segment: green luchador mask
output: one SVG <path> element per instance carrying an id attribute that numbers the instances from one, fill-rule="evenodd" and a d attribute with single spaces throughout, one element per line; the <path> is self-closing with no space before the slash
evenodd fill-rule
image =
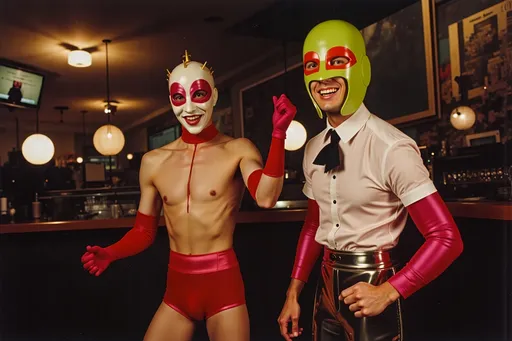
<path id="1" fill-rule="evenodd" d="M 320 118 L 324 117 L 322 111 L 312 96 L 310 85 L 312 81 L 319 81 L 340 76 L 345 80 L 347 88 L 345 98 L 341 107 L 340 114 L 344 116 L 354 113 L 362 103 L 371 79 L 371 69 L 370 62 L 366 54 L 365 42 L 361 33 L 356 27 L 349 23 L 341 20 L 329 20 L 316 25 L 308 34 L 303 44 L 303 65 L 305 85 Z M 338 59 L 342 57 L 346 62 L 342 64 L 336 63 L 331 63 L 334 59 Z"/>

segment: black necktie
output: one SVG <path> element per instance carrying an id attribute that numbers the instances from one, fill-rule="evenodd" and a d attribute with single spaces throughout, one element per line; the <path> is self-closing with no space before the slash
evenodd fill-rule
<path id="1" fill-rule="evenodd" d="M 338 167 L 343 168 L 342 157 L 343 155 L 339 147 L 340 137 L 334 129 L 331 129 L 328 133 L 330 136 L 330 143 L 325 146 L 319 153 L 313 162 L 313 164 L 318 165 L 325 165 L 325 169 L 324 172 L 326 173 Z"/>

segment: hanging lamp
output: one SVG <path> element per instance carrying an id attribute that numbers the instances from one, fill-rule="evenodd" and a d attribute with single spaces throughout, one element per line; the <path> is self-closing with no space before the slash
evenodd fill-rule
<path id="1" fill-rule="evenodd" d="M 55 152 L 55 148 L 53 143 L 51 139 L 47 136 L 39 133 L 39 108 L 36 111 L 36 133 L 29 136 L 25 139 L 22 145 L 22 154 L 26 160 L 30 163 L 34 165 L 43 165 L 49 162 L 53 157 Z"/>
<path id="2" fill-rule="evenodd" d="M 125 138 L 123 132 L 117 127 L 110 122 L 110 115 L 113 113 L 109 110 L 107 114 L 107 124 L 97 129 L 93 137 L 93 144 L 95 148 L 101 155 L 108 156 L 113 156 L 118 154 L 123 149 L 125 142 Z M 106 39 L 102 41 L 105 43 L 106 53 L 106 73 L 107 95 L 107 106 L 110 107 L 111 100 L 110 99 L 109 74 L 108 51 L 108 44 L 111 40 Z"/>

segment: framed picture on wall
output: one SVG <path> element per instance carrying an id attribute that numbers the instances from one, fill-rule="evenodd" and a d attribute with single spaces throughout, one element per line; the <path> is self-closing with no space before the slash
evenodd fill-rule
<path id="1" fill-rule="evenodd" d="M 365 98 L 365 104 L 371 112 L 392 124 L 401 124 L 425 118 L 439 116 L 439 97 L 437 91 L 437 42 L 435 30 L 435 3 L 431 0 L 421 0 L 362 30 L 367 48 L 367 54 L 370 60 L 372 69 L 372 79 Z"/>

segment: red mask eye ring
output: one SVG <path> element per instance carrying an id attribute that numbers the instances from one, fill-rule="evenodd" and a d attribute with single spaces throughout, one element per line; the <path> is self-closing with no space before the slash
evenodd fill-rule
<path id="1" fill-rule="evenodd" d="M 186 103 L 186 93 L 182 85 L 176 82 L 175 82 L 171 84 L 170 89 L 170 95 L 172 104 L 176 106 L 180 106 Z M 175 99 L 174 96 L 178 94 L 178 95 L 182 95 L 180 99 Z"/>
<path id="2" fill-rule="evenodd" d="M 354 53 L 348 48 L 343 46 L 337 46 L 328 50 L 326 54 L 326 70 L 333 69 L 346 69 L 351 67 L 357 63 L 357 60 Z M 348 59 L 348 62 L 342 65 L 331 65 L 331 60 L 337 57 L 344 57 Z"/>
<path id="3" fill-rule="evenodd" d="M 304 60 L 303 65 L 304 73 L 306 76 L 315 73 L 319 71 L 319 66 L 320 62 L 319 57 L 317 53 L 313 51 L 308 51 L 304 56 Z M 310 69 L 306 68 L 309 62 L 313 62 L 316 63 L 316 67 Z"/>
<path id="4" fill-rule="evenodd" d="M 207 81 L 203 79 L 200 79 L 193 82 L 190 87 L 190 92 L 192 100 L 192 102 L 199 103 L 204 103 L 208 101 L 211 97 L 212 93 L 212 90 L 210 85 Z M 201 90 L 205 92 L 206 94 L 205 96 L 197 98 L 194 96 L 196 92 Z"/>

